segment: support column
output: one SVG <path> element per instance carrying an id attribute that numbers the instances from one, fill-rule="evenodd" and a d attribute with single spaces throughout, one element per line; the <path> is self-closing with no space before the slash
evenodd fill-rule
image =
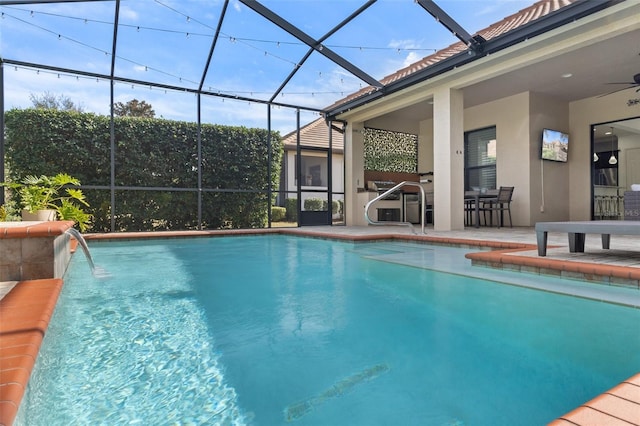
<path id="1" fill-rule="evenodd" d="M 2 131 L 0 134 L 0 182 L 6 182 L 5 171 L 5 157 L 4 118 L 4 98 L 5 94 L 4 83 L 4 66 L 2 61 L 0 58 L 0 128 Z M 0 207 L 5 203 L 5 189 L 3 186 L 0 190 Z"/>
<path id="2" fill-rule="evenodd" d="M 365 184 L 364 179 L 364 139 L 363 134 L 364 126 L 362 122 L 357 123 L 348 123 L 345 132 L 344 156 L 345 166 L 345 223 L 350 226 L 361 225 L 365 225 L 364 212 L 364 205 L 360 205 L 358 188 L 364 188 Z"/>
<path id="3" fill-rule="evenodd" d="M 438 231 L 444 231 L 464 229 L 464 114 L 463 95 L 462 91 L 448 88 L 441 88 L 434 92 L 434 212 L 435 220 L 434 229 Z"/>

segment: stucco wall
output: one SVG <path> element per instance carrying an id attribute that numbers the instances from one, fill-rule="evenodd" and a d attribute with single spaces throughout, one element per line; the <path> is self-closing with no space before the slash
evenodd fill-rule
<path id="1" fill-rule="evenodd" d="M 345 220 L 347 225 L 362 225 L 366 224 L 364 217 L 364 205 L 366 202 L 359 195 L 358 188 L 364 189 L 364 156 L 363 123 L 348 123 L 345 135 L 345 154 L 344 158 L 346 166 L 345 169 Z"/>
<path id="2" fill-rule="evenodd" d="M 557 163 L 540 160 L 541 138 L 543 127 L 569 132 L 569 104 L 555 99 L 527 92 L 498 100 L 465 110 L 465 131 L 473 130 L 495 125 L 497 142 L 497 186 L 515 186 L 512 207 L 514 226 L 531 226 L 540 221 L 569 220 L 569 202 L 566 195 L 569 190 L 569 167 L 573 160 L 571 150 L 569 154 L 569 163 Z"/>
<path id="3" fill-rule="evenodd" d="M 511 210 L 512 208 L 513 221 L 515 226 L 528 226 L 530 222 L 530 181 L 531 157 L 530 139 L 529 110 L 529 93 L 523 93 L 471 108 L 465 109 L 464 122 L 465 132 L 492 126 L 496 126 L 497 154 L 497 186 L 515 186 Z"/>
<path id="4" fill-rule="evenodd" d="M 530 149 L 529 153 L 530 163 L 530 226 L 540 221 L 561 221 L 570 219 L 569 204 L 567 195 L 570 191 L 569 168 L 573 162 L 580 161 L 573 155 L 574 138 L 570 135 L 568 162 L 564 163 L 540 160 L 542 131 L 546 128 L 569 133 L 569 110 L 568 103 L 535 93 L 530 93 Z"/>
<path id="5" fill-rule="evenodd" d="M 433 152 L 433 119 L 430 119 L 419 122 L 418 143 L 418 173 L 434 171 Z M 433 180 L 433 176 L 429 178 Z"/>
<path id="6" fill-rule="evenodd" d="M 419 134 L 419 123 L 415 120 L 403 117 L 398 114 L 394 114 L 390 116 L 377 117 L 377 118 L 371 120 L 367 120 L 364 124 L 365 127 L 377 129 L 382 129 L 392 131 L 414 134 Z"/>

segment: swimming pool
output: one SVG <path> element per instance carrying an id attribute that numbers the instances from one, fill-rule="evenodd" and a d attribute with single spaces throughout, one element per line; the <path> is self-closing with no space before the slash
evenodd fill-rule
<path id="1" fill-rule="evenodd" d="M 92 243 L 93 259 L 113 275 L 109 280 L 92 279 L 85 259 L 75 255 L 16 422 L 25 425 L 104 424 L 398 425 L 480 425 L 545 424 L 639 371 L 640 367 L 639 309 L 534 290 L 409 266 L 400 263 L 434 265 L 456 271 L 469 267 L 461 249 L 405 243 L 350 243 L 279 235 Z"/>

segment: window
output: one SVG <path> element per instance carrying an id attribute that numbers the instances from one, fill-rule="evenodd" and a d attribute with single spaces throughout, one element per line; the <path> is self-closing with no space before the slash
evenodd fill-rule
<path id="1" fill-rule="evenodd" d="M 496 189 L 496 151 L 497 146 L 496 139 L 496 127 L 488 128 L 466 132 L 464 140 L 465 154 L 465 190 L 471 190 L 476 187 L 479 188 Z"/>
<path id="2" fill-rule="evenodd" d="M 301 155 L 301 159 L 302 187 L 317 187 L 326 188 L 328 184 L 327 154 L 326 150 L 316 152 L 304 150 Z"/>

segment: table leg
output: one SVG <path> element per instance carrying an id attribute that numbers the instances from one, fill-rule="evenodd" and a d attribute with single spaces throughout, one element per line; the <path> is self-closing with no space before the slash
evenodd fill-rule
<path id="1" fill-rule="evenodd" d="M 475 217 L 476 221 L 475 226 L 477 228 L 479 228 L 480 224 L 480 217 L 479 202 L 479 198 L 477 195 L 475 198 Z"/>
<path id="2" fill-rule="evenodd" d="M 538 254 L 540 256 L 546 256 L 547 242 L 547 232 L 543 231 L 536 231 L 537 242 Z"/>
<path id="3" fill-rule="evenodd" d="M 569 246 L 571 254 L 576 252 L 580 253 L 584 252 L 585 238 L 585 233 L 568 233 Z"/>

